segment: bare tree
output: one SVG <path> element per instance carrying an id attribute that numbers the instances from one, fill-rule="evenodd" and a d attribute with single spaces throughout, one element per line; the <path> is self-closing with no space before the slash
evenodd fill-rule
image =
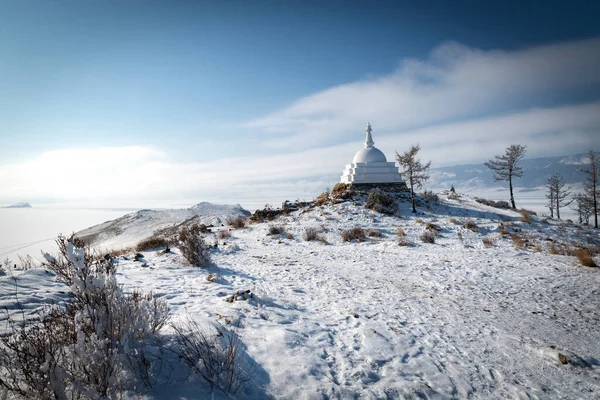
<path id="1" fill-rule="evenodd" d="M 599 182 L 600 168 L 598 164 L 598 155 L 594 151 L 590 151 L 588 155 L 590 163 L 590 167 L 582 170 L 587 176 L 586 180 L 584 183 L 584 192 L 585 196 L 591 204 L 594 217 L 594 227 L 598 229 L 598 202 L 597 200 L 600 193 L 600 186 Z"/>
<path id="2" fill-rule="evenodd" d="M 564 178 L 560 173 L 556 173 L 548 178 L 547 183 L 548 194 L 545 196 L 550 200 L 551 217 L 553 217 L 553 209 L 556 209 L 557 214 L 557 218 L 560 219 L 560 208 L 568 206 L 573 200 L 568 200 L 568 196 L 570 196 L 571 192 L 571 188 L 567 186 L 566 182 Z"/>
<path id="3" fill-rule="evenodd" d="M 510 145 L 505 151 L 505 155 L 496 155 L 494 160 L 490 160 L 484 164 L 489 168 L 494 171 L 494 181 L 508 181 L 509 185 L 510 197 L 512 208 L 516 209 L 513 192 L 513 184 L 512 182 L 513 178 L 521 178 L 524 170 L 518 164 L 525 154 L 526 150 L 526 146 L 520 145 Z"/>
<path id="4" fill-rule="evenodd" d="M 571 207 L 578 215 L 580 225 L 581 224 L 588 224 L 591 216 L 593 212 L 593 205 L 589 198 L 583 193 L 578 193 L 574 195 L 574 201 Z"/>
<path id="5" fill-rule="evenodd" d="M 411 199 L 412 203 L 412 212 L 416 214 L 414 186 L 421 188 L 423 183 L 424 182 L 429 179 L 429 175 L 426 171 L 430 168 L 431 160 L 424 165 L 419 160 L 415 158 L 420 149 L 419 143 L 412 146 L 408 151 L 402 154 L 396 153 L 396 160 L 404 170 L 401 174 L 410 186 Z"/>

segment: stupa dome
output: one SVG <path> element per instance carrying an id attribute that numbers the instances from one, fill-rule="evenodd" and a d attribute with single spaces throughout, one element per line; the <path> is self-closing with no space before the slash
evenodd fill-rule
<path id="1" fill-rule="evenodd" d="M 358 151 L 355 155 L 353 159 L 353 163 L 360 163 L 381 162 L 386 163 L 387 161 L 386 157 L 383 152 L 378 149 L 374 147 L 367 147 Z"/>
<path id="2" fill-rule="evenodd" d="M 372 129 L 370 124 L 367 124 L 364 148 L 360 149 L 355 155 L 351 164 L 346 165 L 340 180 L 342 183 L 357 184 L 371 184 L 388 183 L 405 185 L 394 162 L 388 162 L 383 152 L 374 147 L 374 142 L 372 136 Z"/>

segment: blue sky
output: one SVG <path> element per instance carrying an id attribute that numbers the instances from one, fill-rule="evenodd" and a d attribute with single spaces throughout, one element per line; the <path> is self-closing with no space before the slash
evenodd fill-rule
<path id="1" fill-rule="evenodd" d="M 454 1 L 393 2 L 375 1 L 28 1 L 0 0 L 0 180 L 0 203 L 15 201 L 145 205 L 156 202 L 198 202 L 207 198 L 243 201 L 251 197 L 280 198 L 310 197 L 335 183 L 344 166 L 361 146 L 367 119 L 373 124 L 375 143 L 392 160 L 394 152 L 420 141 L 423 157 L 431 158 L 435 166 L 485 161 L 516 140 L 529 146 L 529 156 L 557 155 L 597 148 L 600 126 L 600 28 L 596 20 L 600 7 L 589 1 Z"/>

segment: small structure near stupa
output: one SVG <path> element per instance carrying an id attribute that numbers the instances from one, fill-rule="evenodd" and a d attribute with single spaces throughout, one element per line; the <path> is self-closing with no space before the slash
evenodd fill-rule
<path id="1" fill-rule="evenodd" d="M 384 189 L 396 191 L 406 191 L 407 187 L 398 170 L 394 162 L 388 162 L 383 152 L 375 147 L 372 135 L 372 128 L 369 122 L 366 128 L 366 138 L 364 148 L 358 151 L 355 155 L 351 163 L 345 166 L 340 182 L 351 185 L 354 189 L 367 189 L 377 187 Z"/>

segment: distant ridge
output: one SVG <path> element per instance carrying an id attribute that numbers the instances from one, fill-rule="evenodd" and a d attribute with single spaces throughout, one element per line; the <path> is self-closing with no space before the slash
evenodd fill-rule
<path id="1" fill-rule="evenodd" d="M 523 177 L 515 180 L 516 186 L 520 188 L 531 189 L 545 186 L 548 176 L 558 172 L 563 176 L 568 184 L 576 186 L 584 181 L 584 173 L 579 170 L 588 163 L 587 154 L 576 154 L 563 156 L 525 159 L 519 164 L 523 167 Z M 427 187 L 438 189 L 447 189 L 453 185 L 457 188 L 482 189 L 495 188 L 503 185 L 498 182 L 494 182 L 493 172 L 482 163 L 480 164 L 469 164 L 438 168 L 432 168 L 430 172 L 430 179 L 427 183 Z"/>
<path id="2" fill-rule="evenodd" d="M 32 206 L 27 202 L 21 202 L 6 206 L 1 208 L 32 208 Z"/>

